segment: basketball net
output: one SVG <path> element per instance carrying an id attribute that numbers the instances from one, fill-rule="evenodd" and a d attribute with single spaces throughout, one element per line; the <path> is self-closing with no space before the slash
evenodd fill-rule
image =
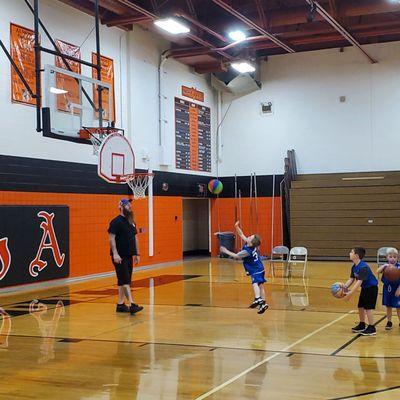
<path id="1" fill-rule="evenodd" d="M 82 127 L 79 133 L 81 138 L 90 139 L 93 146 L 93 155 L 98 156 L 100 147 L 105 138 L 109 135 L 116 133 L 120 133 L 120 129 L 110 127 L 96 128 Z"/>
<path id="2" fill-rule="evenodd" d="M 154 175 L 153 173 L 136 173 L 133 174 L 121 176 L 121 180 L 126 182 L 131 189 L 135 200 L 147 197 L 145 193 Z"/>

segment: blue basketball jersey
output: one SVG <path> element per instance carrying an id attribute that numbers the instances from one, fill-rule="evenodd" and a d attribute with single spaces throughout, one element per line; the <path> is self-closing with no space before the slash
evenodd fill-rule
<path id="1" fill-rule="evenodd" d="M 257 272 L 259 272 L 264 270 L 264 266 L 261 260 L 260 260 L 257 248 L 245 245 L 242 249 L 242 251 L 246 251 L 248 255 L 244 258 L 242 259 L 245 270 L 247 271 L 249 275 L 251 275 Z"/>
<path id="2" fill-rule="evenodd" d="M 376 286 L 378 285 L 378 281 L 377 279 L 371 270 L 368 264 L 363 260 L 362 259 L 358 265 L 353 264 L 351 271 L 351 278 L 355 278 L 357 280 L 361 280 L 363 281 L 361 287 L 363 288 L 367 288 L 371 287 Z"/>

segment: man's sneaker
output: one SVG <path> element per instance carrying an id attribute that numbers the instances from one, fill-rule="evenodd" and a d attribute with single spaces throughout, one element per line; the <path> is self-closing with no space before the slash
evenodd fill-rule
<path id="1" fill-rule="evenodd" d="M 368 325 L 366 329 L 359 333 L 364 336 L 371 336 L 376 335 L 376 330 L 375 326 L 371 325 Z"/>
<path id="2" fill-rule="evenodd" d="M 116 308 L 116 312 L 124 313 L 129 312 L 130 312 L 130 308 L 125 304 L 117 304 Z"/>
<path id="3" fill-rule="evenodd" d="M 366 328 L 366 326 L 364 322 L 360 322 L 358 325 L 352 328 L 352 332 L 357 333 L 359 333 L 365 330 Z"/>
<path id="4" fill-rule="evenodd" d="M 261 305 L 264 301 L 263 302 L 262 298 L 255 298 L 253 302 L 250 304 L 249 308 L 255 308 Z"/>
<path id="5" fill-rule="evenodd" d="M 393 327 L 393 323 L 391 321 L 387 321 L 387 323 L 385 327 L 385 330 L 391 330 Z"/>
<path id="6" fill-rule="evenodd" d="M 143 310 L 143 307 L 136 304 L 132 303 L 130 307 L 129 308 L 130 314 L 133 315 L 142 310 Z"/>
<path id="7" fill-rule="evenodd" d="M 268 309 L 269 305 L 265 302 L 263 302 L 259 307 L 259 309 L 257 313 L 260 314 L 262 314 Z"/>

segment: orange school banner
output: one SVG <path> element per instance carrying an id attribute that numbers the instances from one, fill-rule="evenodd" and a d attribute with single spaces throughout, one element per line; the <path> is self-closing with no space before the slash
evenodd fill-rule
<path id="1" fill-rule="evenodd" d="M 56 75 L 56 86 L 58 89 L 65 90 L 67 93 L 57 94 L 57 110 L 70 113 L 72 111 L 71 106 L 73 104 L 81 104 L 78 82 L 73 77 L 58 73 Z M 60 40 L 55 41 L 59 51 L 63 54 L 75 57 L 81 59 L 80 47 Z M 78 62 L 70 60 L 66 60 L 71 68 L 72 72 L 80 74 L 81 72 L 81 64 Z M 55 66 L 65 69 L 68 69 L 65 64 L 62 58 L 56 55 Z M 72 110 L 75 115 L 80 115 L 80 108 Z"/>
<path id="2" fill-rule="evenodd" d="M 34 40 L 34 31 L 30 29 L 11 23 L 10 24 L 10 52 L 12 58 L 31 88 L 34 93 L 36 81 L 35 76 L 35 63 Z M 35 105 L 35 100 L 31 95 L 15 71 L 15 70 L 11 65 L 11 100 L 14 102 L 30 105 Z"/>
<path id="3" fill-rule="evenodd" d="M 104 114 L 103 119 L 110 122 L 109 108 L 110 106 L 109 102 L 111 102 L 111 121 L 115 121 L 115 103 L 114 76 L 114 65 L 113 60 L 107 57 L 100 55 L 101 71 L 101 81 L 106 83 L 111 86 L 111 96 L 102 96 L 102 106 L 104 110 Z M 94 87 L 94 91 L 93 96 L 95 104 L 98 105 L 98 94 L 97 87 Z M 97 63 L 97 54 L 92 52 L 92 63 L 95 64 Z M 97 80 L 97 70 L 94 68 L 92 68 L 92 77 Z M 106 90 L 104 88 L 103 94 Z"/>

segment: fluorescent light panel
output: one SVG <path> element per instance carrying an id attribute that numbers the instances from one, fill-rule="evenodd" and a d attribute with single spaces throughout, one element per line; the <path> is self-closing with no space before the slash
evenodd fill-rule
<path id="1" fill-rule="evenodd" d="M 232 68 L 241 73 L 246 73 L 253 72 L 255 71 L 255 67 L 249 63 L 247 62 L 236 62 L 231 64 Z"/>
<path id="2" fill-rule="evenodd" d="M 168 33 L 175 34 L 181 34 L 190 32 L 190 29 L 184 25 L 174 19 L 170 18 L 159 20 L 158 20 L 154 22 L 155 25 L 168 32 Z"/>

